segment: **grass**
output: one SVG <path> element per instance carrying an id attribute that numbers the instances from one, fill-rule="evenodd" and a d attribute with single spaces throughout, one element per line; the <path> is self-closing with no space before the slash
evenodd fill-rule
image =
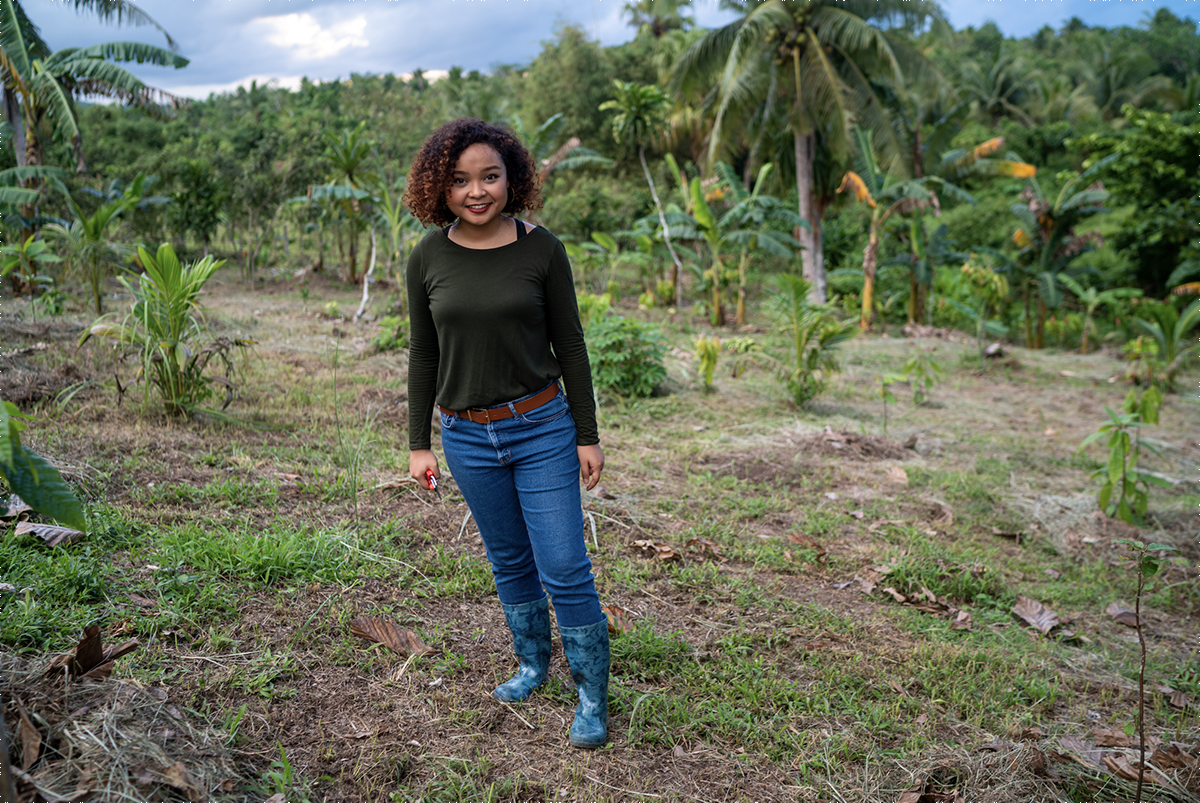
<path id="1" fill-rule="evenodd" d="M 627 610 L 632 627 L 613 638 L 612 745 L 592 754 L 564 748 L 575 693 L 557 651 L 548 685 L 522 706 L 497 706 L 486 692 L 514 668 L 488 565 L 451 480 L 439 501 L 405 483 L 404 421 L 375 397 L 403 386 L 394 358 L 340 346 L 336 398 L 327 342 L 334 324 L 300 313 L 300 301 L 274 297 L 278 319 L 250 315 L 262 300 L 216 289 L 224 332 L 255 325 L 259 351 L 240 404 L 270 426 L 258 429 L 140 417 L 87 392 L 30 429 L 31 443 L 74 467 L 77 485 L 88 498 L 89 538 L 54 551 L 29 538 L 0 538 L 0 614 L 0 645 L 39 658 L 72 647 L 86 624 L 103 623 L 109 640 L 137 636 L 144 648 L 118 663 L 117 674 L 159 689 L 224 735 L 242 770 L 232 790 L 213 799 L 466 800 L 854 800 L 897 799 L 911 773 L 935 760 L 965 762 L 973 749 L 1037 726 L 1053 750 L 1064 735 L 1085 739 L 1092 724 L 1123 728 L 1135 706 L 1136 644 L 1103 613 L 1108 602 L 1130 599 L 1133 580 L 1096 520 L 1071 521 L 1096 543 L 1066 540 L 1027 513 L 1091 488 L 1096 457 L 1074 447 L 1123 395 L 1122 387 L 1050 381 L 1074 356 L 1020 352 L 1021 369 L 984 368 L 966 347 L 940 342 L 937 356 L 948 373 L 925 408 L 902 404 L 891 438 L 919 437 L 902 459 L 854 459 L 815 451 L 807 437 L 824 429 L 882 435 L 875 375 L 899 368 L 915 346 L 897 338 L 851 341 L 827 397 L 795 409 L 770 375 L 753 370 L 735 381 L 720 364 L 713 394 L 702 393 L 693 363 L 669 357 L 670 395 L 639 400 L 603 399 L 600 414 L 608 465 L 602 484 L 615 500 L 584 496 L 597 524 L 596 541 L 587 533 L 602 601 Z M 1193 545 L 1145 595 L 1153 622 L 1147 677 L 1200 698 L 1200 672 L 1187 623 L 1200 614 Z M 971 630 L 953 630 L 946 619 L 896 603 L 879 589 L 866 596 L 852 580 L 884 566 L 886 584 L 906 593 L 925 589 L 972 614 Z M 348 621 L 363 614 L 393 619 L 433 649 L 412 660 L 350 637 Z M 1087 642 L 1039 637 L 1010 614 L 1017 595 L 1033 596 L 1058 612 Z M 1175 710 L 1161 693 L 1148 703 L 1155 734 L 1183 741 L 1200 739 L 1195 710 Z M 1153 495 L 1152 510 L 1170 529 L 1197 503 L 1193 488 Z M 1200 412 L 1182 405 L 1157 435 L 1180 443 L 1200 422 Z M 632 547 L 641 538 L 672 546 L 681 560 L 654 561 Z M 672 344 L 687 352 L 702 322 L 665 330 Z M 106 354 L 82 353 L 91 374 L 112 375 Z M 883 471 L 902 465 L 908 482 L 895 484 Z"/>

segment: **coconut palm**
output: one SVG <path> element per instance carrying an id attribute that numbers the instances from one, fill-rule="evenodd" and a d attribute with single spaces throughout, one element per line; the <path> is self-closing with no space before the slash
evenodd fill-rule
<path id="1" fill-rule="evenodd" d="M 559 139 L 566 122 L 564 114 L 560 112 L 551 116 L 531 132 L 518 117 L 514 116 L 510 121 L 512 130 L 529 151 L 539 166 L 539 177 L 543 182 L 553 171 L 588 167 L 612 168 L 614 161 L 599 154 L 594 150 L 584 147 L 579 137 L 571 137 L 564 142 Z"/>
<path id="2" fill-rule="evenodd" d="M 183 101 L 168 93 L 147 87 L 141 80 L 114 62 L 134 61 L 181 68 L 188 64 L 188 60 L 168 50 L 141 43 L 115 42 L 83 48 L 65 48 L 50 54 L 34 28 L 34 39 L 25 34 L 32 28 L 14 0 L 0 0 L 0 75 L 6 91 L 6 107 L 16 140 L 18 166 L 43 164 L 45 147 L 40 133 L 47 128 L 57 140 L 72 143 L 80 172 L 86 170 L 74 100 L 80 96 L 106 97 L 160 113 L 165 106 L 177 107 Z"/>
<path id="3" fill-rule="evenodd" d="M 614 138 L 637 147 L 640 161 L 654 201 L 663 233 L 663 237 L 673 262 L 670 280 L 674 288 L 676 307 L 680 306 L 682 299 L 681 274 L 681 263 L 671 242 L 669 226 L 645 157 L 645 145 L 647 140 L 662 130 L 666 113 L 671 104 L 669 99 L 657 86 L 641 85 L 614 79 L 615 99 L 599 105 L 601 111 L 617 111 L 612 120 Z"/>
<path id="4" fill-rule="evenodd" d="M 1088 354 L 1089 336 L 1095 329 L 1093 317 L 1097 308 L 1102 305 L 1116 306 L 1121 299 L 1139 297 L 1143 294 L 1139 288 L 1113 288 L 1100 292 L 1094 287 L 1084 288 L 1076 279 L 1065 273 L 1059 273 L 1058 280 L 1067 287 L 1085 309 L 1085 313 L 1080 354 Z"/>
<path id="5" fill-rule="evenodd" d="M 656 40 L 671 30 L 684 29 L 695 24 L 694 17 L 688 15 L 683 12 L 692 4 L 691 0 L 633 0 L 625 3 L 621 14 L 629 19 L 629 24 L 640 29 L 647 28 Z"/>
<path id="6" fill-rule="evenodd" d="M 726 130 L 749 111 L 767 105 L 786 110 L 787 127 L 793 138 L 799 215 L 812 224 L 811 230 L 800 229 L 803 270 L 818 301 L 825 298 L 820 229 L 814 193 L 814 164 L 818 155 L 818 134 L 823 133 L 833 154 L 849 152 L 848 121 L 853 118 L 873 132 L 889 159 L 899 148 L 876 88 L 879 79 L 901 85 L 907 79 L 937 79 L 937 74 L 930 62 L 893 32 L 882 27 L 893 23 L 917 24 L 942 16 L 936 4 L 927 0 L 813 0 L 806 2 L 726 0 L 725 7 L 742 11 L 740 19 L 705 34 L 678 60 L 671 87 L 686 96 L 707 94 L 712 87 L 716 112 L 708 156 L 710 164 L 732 140 Z M 767 113 L 763 120 L 779 119 L 779 114 Z"/>

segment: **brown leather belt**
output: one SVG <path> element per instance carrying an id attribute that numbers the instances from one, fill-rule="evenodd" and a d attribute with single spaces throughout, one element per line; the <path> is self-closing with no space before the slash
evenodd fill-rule
<path id="1" fill-rule="evenodd" d="M 559 394 L 559 385 L 556 381 L 534 396 L 514 403 L 485 408 L 473 408 L 461 411 L 454 411 L 438 405 L 442 413 L 473 421 L 477 423 L 487 423 L 513 417 L 512 407 L 519 414 L 527 413 L 553 400 Z"/>

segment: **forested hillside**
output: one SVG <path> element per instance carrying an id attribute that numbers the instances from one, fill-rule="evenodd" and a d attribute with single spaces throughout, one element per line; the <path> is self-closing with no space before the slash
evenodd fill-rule
<path id="1" fill-rule="evenodd" d="M 637 233 L 651 235 L 653 268 L 630 258 L 621 262 L 625 293 L 658 295 L 656 277 L 669 278 L 661 229 L 634 142 L 612 136 L 614 112 L 599 107 L 616 95 L 613 80 L 660 87 L 671 101 L 645 131 L 646 158 L 666 208 L 678 214 L 687 286 L 680 300 L 732 305 L 735 276 L 716 276 L 721 293 L 711 293 L 713 253 L 692 219 L 694 199 L 663 157 L 672 156 L 685 178 L 700 177 L 707 200 L 720 212 L 732 205 L 725 184 L 736 177 L 750 190 L 762 165 L 772 163 L 761 189 L 816 223 L 817 242 L 806 243 L 807 228 L 792 232 L 822 258 L 832 300 L 849 311 L 861 307 L 865 246 L 876 221 L 878 281 L 867 317 L 971 326 L 967 312 L 936 299 L 962 297 L 958 271 L 969 254 L 1008 279 L 1010 295 L 996 315 L 1012 339 L 1043 342 L 1048 324 L 1058 345 L 1076 345 L 1083 335 L 1079 305 L 1057 279 L 1060 272 L 1097 291 L 1130 286 L 1155 299 L 1200 276 L 1196 223 L 1200 190 L 1200 137 L 1195 122 L 1200 95 L 1200 37 L 1195 22 L 1161 8 L 1134 27 L 1095 30 L 1078 18 L 1023 39 L 1005 38 L 994 25 L 954 32 L 927 11 L 867 20 L 887 31 L 888 58 L 854 62 L 848 49 L 831 69 L 838 97 L 805 106 L 802 127 L 812 135 L 811 199 L 802 206 L 797 197 L 794 98 L 786 23 L 760 44 L 779 53 L 737 65 L 739 87 L 723 87 L 719 34 L 690 27 L 685 4 L 658 3 L 628 15 L 638 32 L 628 44 L 604 48 L 567 26 L 528 64 L 500 66 L 487 75 L 454 68 L 445 80 L 355 74 L 343 81 L 308 82 L 296 92 L 258 85 L 191 103 L 161 119 L 113 104 L 77 108 L 82 148 L 46 133 L 46 162 L 69 169 L 68 186 L 86 213 L 101 203 L 93 191 L 112 193 L 143 173 L 151 201 L 128 213 L 119 239 L 174 242 L 184 254 L 211 248 L 254 271 L 313 261 L 357 280 L 369 227 L 389 228 L 380 200 L 396 202 L 409 161 L 426 134 L 440 123 L 464 114 L 510 125 L 545 159 L 546 206 L 537 219 L 565 239 L 591 245 L 593 232 L 612 234 L 624 251 L 637 251 Z M 1015 205 L 1051 210 L 1066 186 L 1091 193 L 1050 229 L 1011 211 Z M 396 266 L 415 239 L 415 221 L 392 217 Z M 784 263 L 757 249 L 750 256 L 751 295 L 762 277 Z M 875 198 L 844 191 L 846 173 L 875 171 Z M 46 189 L 38 212 L 70 220 L 62 196 Z M 351 204 L 320 187 L 349 186 L 362 195 Z M 1012 168 L 1014 162 L 1036 167 L 1034 178 Z M 3 149 L 4 167 L 15 166 L 13 149 Z M 782 219 L 760 225 L 789 231 Z M 19 234 L 9 214 L 10 242 Z"/>

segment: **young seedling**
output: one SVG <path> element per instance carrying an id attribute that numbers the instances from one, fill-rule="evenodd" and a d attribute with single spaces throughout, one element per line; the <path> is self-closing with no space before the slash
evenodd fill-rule
<path id="1" fill-rule="evenodd" d="M 928 393 L 941 375 L 942 370 L 929 353 L 924 351 L 920 351 L 904 363 L 902 380 L 910 382 L 913 392 L 913 405 L 920 405 L 928 400 Z"/>
<path id="2" fill-rule="evenodd" d="M 696 338 L 695 345 L 697 357 L 700 363 L 700 371 L 704 381 L 705 391 L 711 391 L 713 386 L 713 379 L 722 347 L 721 339 L 715 335 L 707 338 L 702 336 Z"/>
<path id="3" fill-rule="evenodd" d="M 880 392 L 883 403 L 883 431 L 886 436 L 888 433 L 888 404 L 896 404 L 896 398 L 890 387 L 895 383 L 905 381 L 905 377 L 897 374 L 886 374 L 880 378 Z"/>
<path id="4" fill-rule="evenodd" d="M 1109 451 L 1108 465 L 1092 474 L 1093 479 L 1105 476 L 1106 480 L 1097 495 L 1100 508 L 1109 516 L 1130 523 L 1144 515 L 1148 505 L 1148 489 L 1151 484 L 1170 489 L 1170 484 L 1161 478 L 1137 470 L 1142 445 L 1161 457 L 1156 448 L 1140 439 L 1140 427 L 1159 423 L 1159 408 L 1163 397 L 1153 385 L 1138 398 L 1135 390 L 1131 389 L 1123 405 L 1123 414 L 1118 414 L 1106 407 L 1110 420 L 1086 438 L 1079 448 L 1080 452 L 1094 441 L 1107 434 Z"/>
<path id="5" fill-rule="evenodd" d="M 1128 539 L 1117 539 L 1114 543 L 1124 545 L 1132 554 L 1126 557 L 1136 566 L 1137 584 L 1135 598 L 1135 613 L 1136 627 L 1140 649 L 1138 713 L 1136 723 L 1140 749 L 1137 786 L 1135 796 L 1135 803 L 1140 803 L 1141 799 L 1145 765 L 1145 741 L 1144 712 L 1145 704 L 1144 691 L 1146 650 L 1140 604 L 1147 581 L 1156 575 L 1164 559 L 1155 553 L 1171 552 L 1178 551 L 1173 547 L 1158 543 L 1146 544 L 1140 540 Z"/>

